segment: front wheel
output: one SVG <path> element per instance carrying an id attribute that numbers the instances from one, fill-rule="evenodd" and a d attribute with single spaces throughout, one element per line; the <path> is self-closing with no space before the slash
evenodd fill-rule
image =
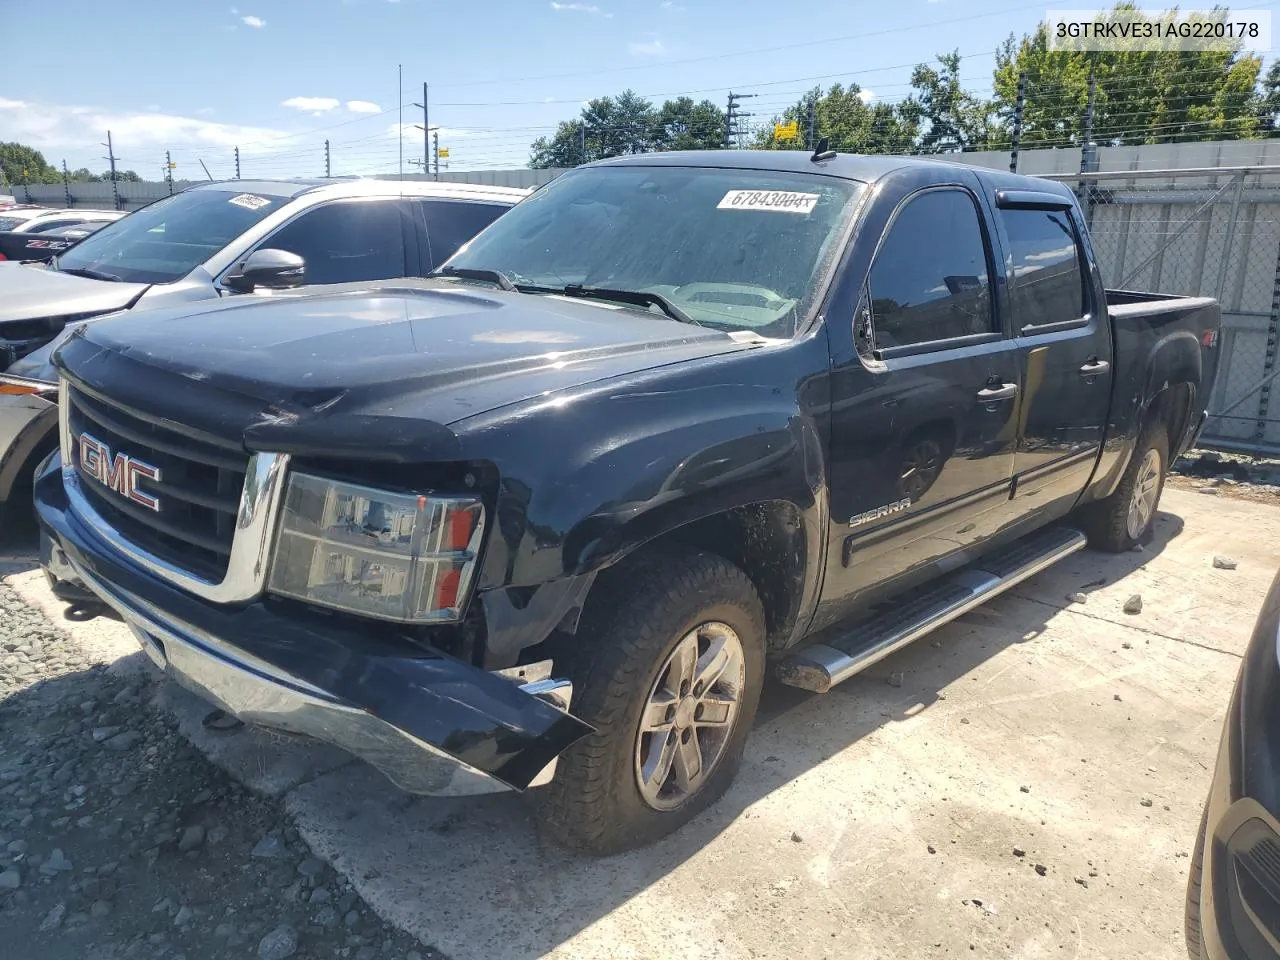
<path id="1" fill-rule="evenodd" d="M 609 854 L 648 844 L 679 828 L 723 794 L 736 774 L 759 700 L 764 671 L 765 629 L 763 608 L 753 584 L 740 569 L 718 556 L 697 550 L 679 548 L 654 552 L 598 586 L 604 595 L 594 597 L 577 632 L 578 646 L 568 665 L 575 691 L 573 713 L 597 729 L 563 754 L 554 780 L 535 794 L 540 824 L 559 843 L 596 854 Z"/>
<path id="2" fill-rule="evenodd" d="M 1118 486 L 1106 499 L 1088 505 L 1081 510 L 1079 518 L 1092 546 L 1112 552 L 1123 552 L 1147 540 L 1153 527 L 1169 463 L 1169 448 L 1166 428 L 1161 422 L 1150 422 L 1142 430 L 1132 457 Z"/>

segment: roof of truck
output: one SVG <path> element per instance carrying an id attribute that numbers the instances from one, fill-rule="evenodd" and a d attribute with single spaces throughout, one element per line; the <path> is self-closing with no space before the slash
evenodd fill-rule
<path id="1" fill-rule="evenodd" d="M 930 158 L 881 155 L 838 154 L 829 160 L 814 162 L 808 150 L 710 150 L 706 151 L 683 151 L 629 155 L 594 162 L 588 166 L 700 166 L 784 172 L 814 173 L 871 183 L 897 170 L 913 167 L 958 168 L 974 173 L 994 187 L 1030 189 L 1056 193 L 1070 192 L 1056 182 L 948 160 L 943 156 Z"/>

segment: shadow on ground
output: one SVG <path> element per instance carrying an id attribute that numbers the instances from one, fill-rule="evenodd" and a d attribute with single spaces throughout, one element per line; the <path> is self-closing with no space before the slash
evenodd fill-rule
<path id="1" fill-rule="evenodd" d="M 770 849 L 739 849 L 751 830 L 725 833 L 730 824 L 755 817 L 753 807 L 800 776 L 831 762 L 857 741 L 932 708 L 947 688 L 1001 651 L 1040 637 L 1048 620 L 1070 604 L 1065 591 L 1057 604 L 1017 594 L 996 599 L 820 697 L 769 683 L 737 782 L 719 803 L 678 833 L 648 848 L 606 859 L 581 858 L 538 840 L 530 810 L 537 791 L 524 798 L 501 795 L 461 800 L 416 797 L 400 792 L 370 768 L 358 762 L 301 785 L 285 798 L 307 840 L 341 872 L 349 875 L 378 912 L 457 960 L 533 960 L 586 932 L 588 942 L 565 948 L 565 956 L 591 950 L 610 936 L 629 937 L 626 927 L 639 921 L 614 915 L 618 908 L 655 885 L 663 889 L 678 870 L 680 891 L 703 889 L 710 902 L 731 878 L 724 875 L 724 864 L 769 857 Z M 1140 553 L 1075 555 L 1092 580 L 1076 579 L 1068 592 L 1087 592 L 1118 581 L 1156 557 L 1183 530 L 1180 518 L 1162 513 L 1153 539 Z M 697 910 L 686 903 L 673 915 L 652 920 L 673 937 L 686 925 L 697 931 Z M 823 842 L 813 823 L 796 822 L 769 843 Z M 832 794 L 828 804 L 836 810 L 853 798 Z M 653 943 L 654 930 L 648 930 L 639 942 Z"/>

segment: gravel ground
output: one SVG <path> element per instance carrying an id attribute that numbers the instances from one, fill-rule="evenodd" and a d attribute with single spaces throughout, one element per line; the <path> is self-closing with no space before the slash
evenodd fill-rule
<path id="1" fill-rule="evenodd" d="M 442 956 L 377 919 L 343 878 L 312 857 L 276 801 L 255 796 L 209 762 L 177 733 L 173 721 L 149 706 L 156 681 L 147 676 L 109 670 L 0 581 L 0 931 L 0 956 L 36 960 L 140 958 L 330 958 L 425 960 Z"/>

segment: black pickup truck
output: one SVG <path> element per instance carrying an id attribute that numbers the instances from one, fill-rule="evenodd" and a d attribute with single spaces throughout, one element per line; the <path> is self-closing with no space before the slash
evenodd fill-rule
<path id="1" fill-rule="evenodd" d="M 720 152 L 643 155 L 592 164 L 561 176 L 467 243 L 434 277 L 287 301 L 241 299 L 133 313 L 85 326 L 59 348 L 61 448 L 38 472 L 35 495 L 50 574 L 78 577 L 125 618 L 154 662 L 240 720 L 319 737 L 362 755 L 408 791 L 449 794 L 532 787 L 543 825 L 560 841 L 597 853 L 625 849 L 669 833 L 719 796 L 735 776 L 768 670 L 785 683 L 820 692 L 1086 544 L 1126 551 L 1149 535 L 1169 461 L 1195 440 L 1215 372 L 1219 309 L 1214 300 L 1105 292 L 1075 196 L 1053 183 L 942 162 L 791 152 Z"/>

